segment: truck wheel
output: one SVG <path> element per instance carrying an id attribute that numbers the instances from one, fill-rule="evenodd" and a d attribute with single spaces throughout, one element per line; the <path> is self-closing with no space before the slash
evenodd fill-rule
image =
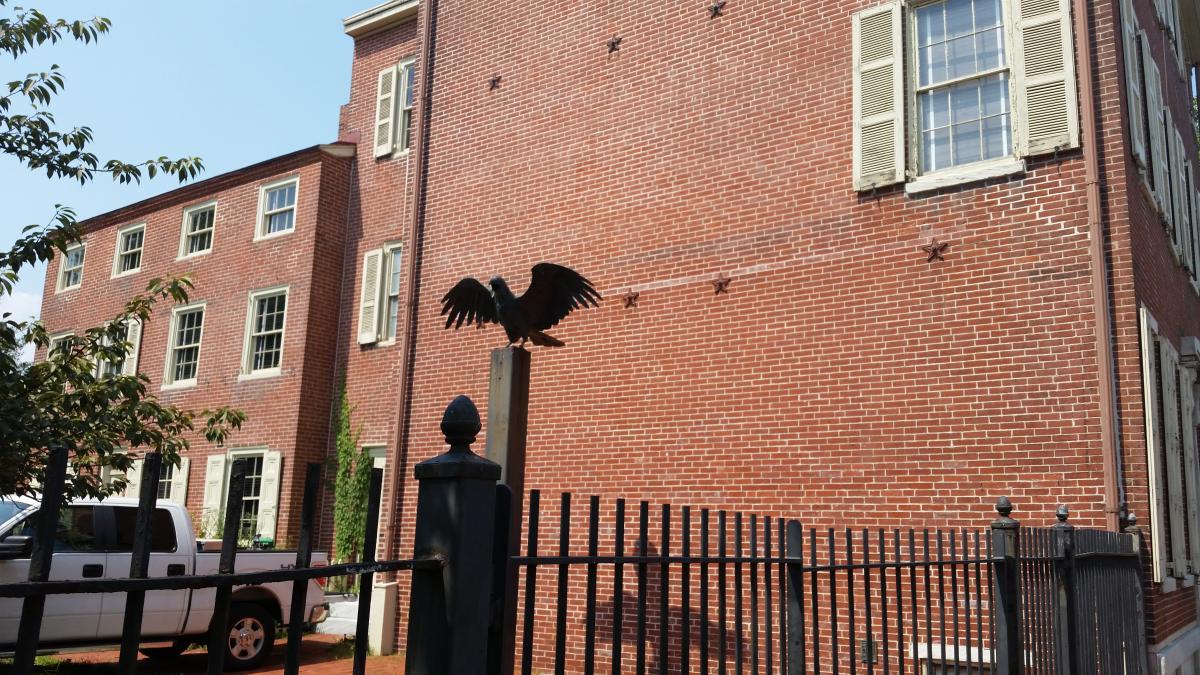
<path id="1" fill-rule="evenodd" d="M 270 654 L 275 638 L 275 621 L 269 611 L 260 605 L 249 603 L 233 603 L 230 608 L 226 648 L 226 668 L 230 670 L 243 670 L 253 668 L 261 664 Z"/>

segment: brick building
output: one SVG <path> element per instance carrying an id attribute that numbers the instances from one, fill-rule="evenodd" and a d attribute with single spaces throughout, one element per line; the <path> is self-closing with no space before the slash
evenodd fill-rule
<path id="1" fill-rule="evenodd" d="M 533 263 L 549 259 L 582 271 L 608 299 L 599 309 L 574 314 L 553 332 L 569 347 L 534 352 L 526 486 L 781 514 L 815 525 L 893 526 L 901 504 L 909 526 L 986 523 L 995 497 L 1007 493 L 1032 525 L 1047 522 L 1056 504 L 1069 504 L 1076 524 L 1117 528 L 1124 503 L 1148 529 L 1153 580 L 1147 599 L 1148 638 L 1163 673 L 1190 668 L 1200 649 L 1195 580 L 1200 564 L 1200 481 L 1196 445 L 1196 369 L 1200 364 L 1200 221 L 1191 65 L 1200 59 L 1200 4 L 1190 0 L 933 0 L 928 2 L 654 3 L 626 6 L 531 3 L 502 10 L 462 0 L 392 0 L 345 20 L 355 46 L 350 97 L 342 112 L 338 147 L 358 147 L 350 160 L 321 156 L 320 176 L 339 166 L 328 236 L 293 244 L 327 246 L 329 266 L 303 266 L 306 274 L 330 274 L 326 341 L 287 349 L 323 351 L 292 374 L 317 410 L 297 460 L 327 454 L 330 386 L 342 372 L 364 439 L 386 467 L 383 556 L 404 556 L 413 531 L 412 465 L 441 447 L 436 422 L 447 401 L 464 391 L 484 405 L 489 348 L 504 344 L 499 329 L 446 333 L 438 316 L 440 296 L 461 277 L 502 274 L 520 290 Z M 120 212 L 96 220 L 89 249 L 111 252 L 118 226 L 138 220 Z M 52 329 L 68 328 L 54 279 L 71 272 L 52 268 L 44 316 Z M 163 197 L 175 209 L 208 197 L 202 183 Z M 286 495 L 299 474 L 285 456 L 280 480 Z M 237 296 L 284 281 L 237 281 Z M 245 330 L 229 346 L 235 363 Z M 254 230 L 252 199 L 242 226 Z"/>

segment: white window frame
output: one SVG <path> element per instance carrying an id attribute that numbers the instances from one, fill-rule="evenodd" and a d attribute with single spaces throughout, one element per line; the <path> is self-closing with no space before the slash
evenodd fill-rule
<path id="1" fill-rule="evenodd" d="M 137 353 L 140 347 L 140 326 L 136 341 L 130 338 L 130 329 L 134 322 L 141 321 L 135 317 L 131 317 L 123 322 L 126 333 L 125 336 L 125 342 L 129 343 L 130 347 L 115 374 L 109 374 L 105 372 L 107 366 L 113 362 L 102 360 L 97 355 L 95 375 L 98 378 L 119 376 L 127 374 L 128 367 L 127 362 L 132 358 L 136 365 L 137 357 Z M 108 347 L 108 340 L 102 338 L 101 343 Z"/>
<path id="2" fill-rule="evenodd" d="M 254 237 L 254 241 L 260 241 L 289 235 L 294 233 L 298 226 L 298 208 L 300 201 L 300 175 L 292 175 L 260 185 L 258 191 L 257 219 Z M 273 190 L 287 186 L 289 184 L 295 184 L 295 199 L 290 209 L 293 213 L 292 228 L 271 233 L 265 231 L 269 215 L 285 212 L 286 208 L 273 211 L 269 214 L 265 211 L 267 193 Z"/>
<path id="3" fill-rule="evenodd" d="M 282 367 L 286 337 L 286 329 L 287 315 L 290 308 L 290 284 L 267 288 L 249 292 L 245 329 L 241 371 L 238 380 L 267 378 L 279 376 L 282 372 Z M 285 300 L 284 315 L 284 324 L 280 331 L 280 345 L 279 366 L 272 368 L 253 370 L 253 342 L 256 304 L 259 299 L 273 295 L 283 295 Z"/>
<path id="4" fill-rule="evenodd" d="M 66 331 L 48 335 L 49 341 L 47 348 L 47 360 L 55 349 L 57 343 L 64 341 L 75 336 L 74 331 Z"/>
<path id="5" fill-rule="evenodd" d="M 117 230 L 114 251 L 114 257 L 111 278 L 116 278 L 134 275 L 141 271 L 144 261 L 146 230 L 146 224 L 142 222 L 124 226 Z M 142 239 L 141 246 L 136 249 L 138 256 L 138 266 L 121 272 L 120 268 L 123 257 L 134 252 L 132 251 L 123 251 L 124 241 L 127 236 L 139 231 L 142 233 Z"/>
<path id="6" fill-rule="evenodd" d="M 179 474 L 179 470 L 172 462 L 163 461 L 160 466 L 160 478 L 158 484 L 158 491 L 156 495 L 156 499 L 170 499 L 175 487 L 175 481 L 181 478 Z M 165 472 L 168 476 L 164 479 L 161 474 Z M 163 497 L 164 486 L 167 494 Z"/>
<path id="7" fill-rule="evenodd" d="M 415 109 L 415 88 L 414 91 L 413 104 L 406 106 L 406 93 L 410 87 L 415 87 L 416 69 L 415 70 L 416 57 L 410 57 L 399 62 L 397 66 L 397 74 L 396 81 L 399 86 L 396 92 L 395 119 L 393 123 L 395 146 L 397 150 L 397 156 L 407 156 L 411 150 L 410 129 Z M 409 122 L 405 124 L 405 113 L 409 114 Z"/>
<path id="8" fill-rule="evenodd" d="M 385 470 L 386 477 L 386 467 L 388 459 L 388 446 L 384 443 L 366 443 L 361 445 L 361 450 L 371 458 L 372 464 L 372 469 L 380 469 Z M 382 540 L 384 516 L 384 510 L 380 508 L 377 523 L 377 531 L 380 535 Z M 378 541 L 377 546 L 376 554 L 379 555 Z"/>
<path id="9" fill-rule="evenodd" d="M 396 344 L 397 335 L 388 333 L 388 315 L 390 299 L 390 283 L 392 268 L 393 253 L 399 251 L 401 258 L 401 266 L 403 266 L 403 247 L 400 242 L 388 243 L 383 248 L 383 257 L 380 267 L 381 271 L 380 280 L 380 306 L 378 314 L 377 334 L 381 337 L 380 345 L 384 346 Z M 397 296 L 402 306 L 402 288 L 397 291 Z M 397 331 L 399 330 L 402 318 L 398 316 L 397 323 Z"/>
<path id="10" fill-rule="evenodd" d="M 243 514 L 246 501 L 253 500 L 258 503 L 258 510 L 256 514 L 256 525 L 261 525 L 263 490 L 262 492 L 263 479 L 266 469 L 267 454 L 269 450 L 266 446 L 231 450 L 227 455 L 224 471 L 222 499 L 221 500 L 223 505 L 228 491 L 234 459 L 242 458 L 259 457 L 262 461 L 262 467 L 259 476 L 259 494 L 254 497 L 249 497 L 243 494 Z M 242 514 L 238 515 L 238 536 L 240 541 L 241 533 Z M 255 530 L 262 529 L 256 526 Z"/>
<path id="11" fill-rule="evenodd" d="M 77 289 L 81 287 L 83 282 L 84 270 L 86 263 L 86 242 L 81 242 L 69 246 L 64 250 L 60 261 L 59 270 L 56 281 L 56 293 Z M 82 256 L 79 266 L 68 268 L 67 264 L 70 254 L 77 250 L 82 250 Z M 64 285 L 64 278 L 68 272 L 76 270 L 77 268 L 79 272 L 79 279 L 77 283 L 72 285 Z"/>
<path id="12" fill-rule="evenodd" d="M 184 208 L 181 229 L 180 242 L 177 260 L 181 260 L 200 257 L 211 253 L 215 244 L 215 226 L 218 201 L 212 200 Z M 213 212 L 213 219 L 209 230 L 209 248 L 191 253 L 188 252 L 190 238 L 194 235 L 190 231 L 190 223 L 192 215 L 211 208 Z"/>
<path id="13" fill-rule="evenodd" d="M 199 367 L 201 361 L 204 326 L 207 319 L 207 313 L 206 300 L 175 307 L 172 310 L 167 339 L 167 349 L 164 361 L 164 372 L 162 389 L 178 389 L 192 387 L 197 384 Z M 196 360 L 196 372 L 194 377 L 182 380 L 174 380 L 174 353 L 178 346 L 176 342 L 179 316 L 198 309 L 205 313 L 200 328 L 200 338 L 196 344 L 197 353 Z"/>
<path id="14" fill-rule="evenodd" d="M 999 73 L 1007 73 L 1009 103 L 1010 155 L 951 167 L 930 172 L 921 172 L 921 117 L 919 111 L 919 54 L 917 32 L 916 10 L 921 6 L 940 3 L 945 0 L 923 0 L 906 6 L 903 17 L 906 32 L 905 59 L 908 75 L 905 79 L 908 125 L 909 180 L 905 185 L 906 193 L 913 194 L 994 178 L 1000 178 L 1022 173 L 1026 170 L 1026 163 L 1019 154 L 1016 104 L 1017 94 L 1013 61 L 1016 56 L 1016 32 L 1011 0 L 1000 0 L 1003 25 L 1005 66 L 940 83 L 932 88 L 937 89 Z"/>

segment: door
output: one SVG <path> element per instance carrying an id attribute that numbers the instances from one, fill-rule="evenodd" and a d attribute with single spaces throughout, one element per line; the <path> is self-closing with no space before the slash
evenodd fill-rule
<path id="1" fill-rule="evenodd" d="M 49 581 L 102 577 L 105 571 L 106 558 L 97 536 L 94 508 L 92 504 L 80 504 L 64 508 L 59 519 Z M 88 640 L 95 639 L 102 606 L 100 594 L 64 594 L 47 596 L 41 629 L 42 642 Z M 21 599 L 0 599 L 0 643 L 10 645 L 15 644 L 22 606 Z M 27 581 L 30 561 L 26 559 L 0 561 L 0 583 Z M 11 534 L 35 536 L 37 515 L 36 511 L 13 527 Z"/>
<path id="2" fill-rule="evenodd" d="M 194 557 L 193 552 L 179 543 L 187 540 L 186 534 L 177 531 L 176 520 L 168 509 L 158 507 L 153 513 L 151 524 L 151 544 L 148 574 L 150 578 L 191 574 Z M 128 578 L 131 560 L 137 508 L 133 506 L 99 506 L 97 515 L 103 527 L 111 531 L 106 559 L 109 578 Z M 145 636 L 180 634 L 188 607 L 188 590 L 172 591 L 152 591 L 146 593 L 141 633 Z M 118 637 L 122 634 L 126 597 L 126 593 L 105 593 L 97 636 L 103 639 Z"/>

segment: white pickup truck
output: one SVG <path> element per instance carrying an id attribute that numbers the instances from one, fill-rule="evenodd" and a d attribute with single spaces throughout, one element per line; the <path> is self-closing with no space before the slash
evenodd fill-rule
<path id="1" fill-rule="evenodd" d="M 60 515 L 50 574 L 50 581 L 127 577 L 130 565 L 137 499 L 111 497 L 102 501 L 84 500 L 71 502 Z M 234 587 L 228 625 L 226 662 L 227 669 L 251 669 L 266 659 L 273 646 L 277 627 L 286 623 L 290 614 L 291 582 Z M 50 650 L 80 646 L 120 643 L 126 593 L 47 595 L 39 647 Z M 151 657 L 175 657 L 193 643 L 204 643 L 213 617 L 215 590 L 211 589 L 147 592 L 142 627 L 142 652 Z M 219 552 L 206 552 L 197 542 L 189 513 L 177 503 L 159 500 L 153 517 L 149 577 L 214 574 L 218 572 Z M 32 499 L 8 497 L 0 499 L 0 584 L 27 581 L 38 503 Z M 295 552 L 238 551 L 235 572 L 268 571 L 294 566 Z M 0 651 L 12 652 L 16 641 L 23 601 L 0 598 Z M 328 610 L 320 584 L 309 581 L 304 614 L 308 626 L 324 620 Z M 325 554 L 313 554 L 314 566 L 328 564 Z"/>

